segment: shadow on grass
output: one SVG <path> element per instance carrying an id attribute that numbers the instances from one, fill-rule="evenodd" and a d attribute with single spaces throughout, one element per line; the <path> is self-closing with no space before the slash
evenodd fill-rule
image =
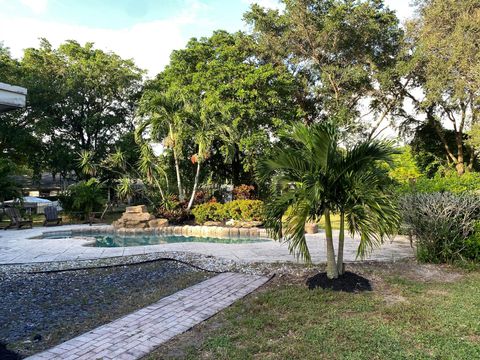
<path id="1" fill-rule="evenodd" d="M 317 288 L 328 289 L 335 291 L 341 291 L 353 293 L 354 292 L 372 291 L 372 287 L 369 280 L 357 274 L 346 271 L 343 275 L 336 279 L 328 279 L 326 272 L 320 273 L 307 279 L 306 284 L 310 290 Z"/>
<path id="2" fill-rule="evenodd" d="M 2 342 L 0 342 L 0 359 L 5 360 L 15 360 L 23 358 L 17 353 L 13 351 L 7 349 L 5 344 Z"/>

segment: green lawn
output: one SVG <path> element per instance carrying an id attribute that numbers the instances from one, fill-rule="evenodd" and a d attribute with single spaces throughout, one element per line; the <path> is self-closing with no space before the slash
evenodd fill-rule
<path id="1" fill-rule="evenodd" d="M 373 280 L 374 291 L 362 293 L 339 293 L 322 290 L 308 290 L 305 285 L 306 276 L 275 279 L 264 289 L 246 298 L 189 333 L 183 335 L 157 350 L 148 359 L 184 358 L 193 359 L 409 359 L 480 359 L 480 271 L 459 275 L 453 271 L 435 270 L 431 275 L 431 268 L 402 264 L 385 267 L 374 265 L 360 267 L 353 270 Z"/>

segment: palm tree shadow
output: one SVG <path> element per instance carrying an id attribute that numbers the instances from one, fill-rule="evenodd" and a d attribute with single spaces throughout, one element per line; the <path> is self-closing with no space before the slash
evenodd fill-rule
<path id="1" fill-rule="evenodd" d="M 7 349 L 6 344 L 2 342 L 0 342 L 0 359 L 5 360 L 18 360 L 22 358 L 19 354 L 11 350 Z"/>
<path id="2" fill-rule="evenodd" d="M 352 293 L 367 291 L 372 291 L 373 289 L 371 284 L 369 280 L 357 274 L 348 271 L 336 279 L 329 279 L 325 272 L 317 274 L 307 279 L 306 284 L 310 290 L 317 289 L 315 288 L 329 289 L 335 291 L 342 291 Z"/>

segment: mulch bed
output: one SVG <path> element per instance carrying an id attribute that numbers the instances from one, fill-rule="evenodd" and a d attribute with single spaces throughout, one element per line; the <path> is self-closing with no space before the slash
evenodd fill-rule
<path id="1" fill-rule="evenodd" d="M 0 359 L 14 359 L 24 357 L 46 349 L 157 301 L 162 298 L 215 275 L 175 261 L 163 260 L 150 263 L 106 268 L 31 274 L 26 273 L 0 274 L 0 293 L 2 297 L 0 304 Z"/>
<path id="2" fill-rule="evenodd" d="M 309 289 L 313 289 L 317 288 L 328 289 L 335 291 L 342 291 L 351 293 L 355 292 L 372 291 L 372 287 L 369 280 L 357 274 L 347 271 L 336 279 L 329 279 L 326 272 L 324 272 L 317 274 L 312 277 L 308 278 L 306 283 Z"/>

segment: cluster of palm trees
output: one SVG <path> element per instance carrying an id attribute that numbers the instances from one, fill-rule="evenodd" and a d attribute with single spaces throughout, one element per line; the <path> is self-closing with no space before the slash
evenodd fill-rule
<path id="1" fill-rule="evenodd" d="M 261 180 L 271 183 L 271 200 L 266 204 L 267 218 L 266 227 L 275 239 L 287 240 L 291 252 L 310 263 L 311 259 L 304 231 L 305 224 L 310 221 L 316 221 L 323 216 L 325 220 L 325 233 L 327 249 L 327 276 L 332 279 L 337 278 L 344 273 L 343 253 L 346 229 L 354 236 L 359 235 L 358 256 L 365 256 L 371 248 L 382 243 L 386 237 L 394 233 L 398 226 L 399 216 L 394 202 L 388 191 L 390 183 L 387 165 L 395 151 L 389 142 L 367 140 L 349 148 L 341 148 L 335 126 L 328 124 L 319 124 L 308 126 L 299 123 L 283 134 L 272 155 L 260 163 L 258 173 Z M 340 228 L 338 234 L 337 257 L 335 253 L 331 219 L 332 213 L 340 215 Z"/>

